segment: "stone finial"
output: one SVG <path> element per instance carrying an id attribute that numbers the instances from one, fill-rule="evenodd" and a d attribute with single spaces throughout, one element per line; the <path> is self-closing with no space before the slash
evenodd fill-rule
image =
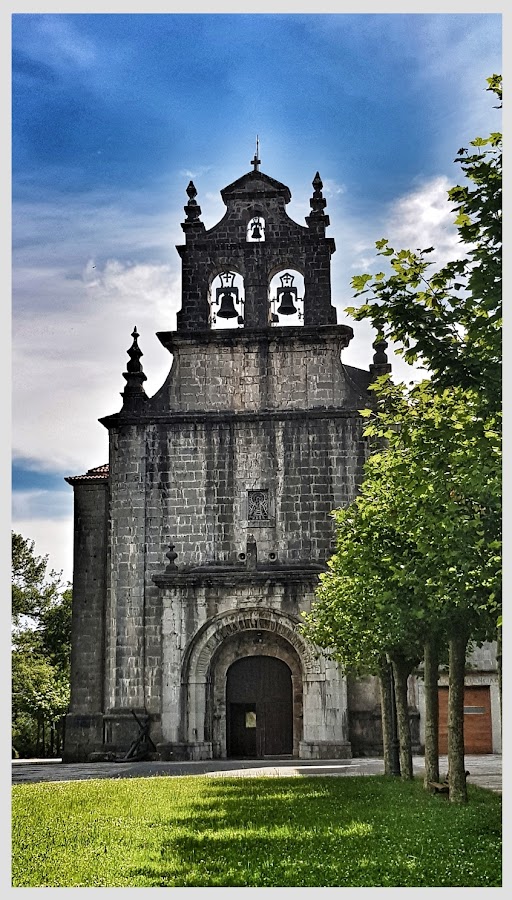
<path id="1" fill-rule="evenodd" d="M 146 376 L 143 371 L 140 359 L 143 354 L 138 345 L 137 339 L 139 335 L 135 326 L 132 333 L 133 343 L 127 352 L 130 358 L 127 364 L 127 371 L 122 374 L 126 381 L 126 386 L 121 395 L 124 401 L 122 409 L 133 408 L 138 405 L 140 401 L 147 399 L 143 386 Z"/>
<path id="2" fill-rule="evenodd" d="M 169 549 L 165 555 L 169 561 L 169 562 L 166 568 L 166 573 L 170 573 L 174 572 L 178 570 L 175 561 L 178 555 L 175 551 L 175 546 L 172 540 L 169 545 Z"/>
<path id="3" fill-rule="evenodd" d="M 201 209 L 195 198 L 198 193 L 192 181 L 190 181 L 186 191 L 189 198 L 188 203 L 183 207 L 187 217 L 182 224 L 182 228 L 186 233 L 188 237 L 194 238 L 198 232 L 205 232 L 205 225 L 200 221 Z"/>
<path id="4" fill-rule="evenodd" d="M 316 216 L 323 216 L 325 215 L 323 211 L 326 205 L 326 201 L 322 193 L 323 183 L 318 172 L 317 172 L 312 183 L 313 189 L 314 187 L 313 195 L 310 200 L 310 204 L 312 211 L 311 215 Z"/>
<path id="5" fill-rule="evenodd" d="M 322 193 L 323 183 L 318 172 L 317 172 L 312 183 L 313 187 L 313 194 L 310 200 L 311 213 L 306 219 L 308 227 L 312 227 L 318 232 L 323 234 L 325 227 L 330 224 L 329 218 L 324 211 L 327 202 Z"/>
<path id="6" fill-rule="evenodd" d="M 140 362 L 140 359 L 143 354 L 138 345 L 137 339 L 140 336 L 135 325 L 134 330 L 131 335 L 133 339 L 133 343 L 127 352 L 130 358 L 130 360 L 127 365 L 127 371 L 130 373 L 143 373 L 142 366 Z"/>
<path id="7" fill-rule="evenodd" d="M 187 216 L 186 223 L 184 224 L 193 223 L 197 223 L 201 214 L 201 209 L 195 198 L 197 195 L 197 191 L 192 181 L 190 181 L 186 191 L 189 198 L 188 203 L 185 205 L 184 210 Z"/>
<path id="8" fill-rule="evenodd" d="M 388 346 L 388 342 L 382 338 L 378 337 L 374 342 L 373 347 L 375 351 L 373 358 L 373 364 L 370 365 L 369 369 L 372 375 L 372 378 L 375 379 L 381 375 L 390 373 L 392 369 L 391 363 L 389 365 L 387 354 L 385 352 Z"/>
<path id="9" fill-rule="evenodd" d="M 314 190 L 314 194 L 319 197 L 323 196 L 321 192 L 322 191 L 323 185 L 319 172 L 317 171 L 312 183 Z"/>
<path id="10" fill-rule="evenodd" d="M 388 360 L 386 352 L 385 352 L 388 346 L 388 342 L 382 339 L 374 342 L 373 347 L 376 351 L 373 358 L 373 365 L 388 364 Z"/>

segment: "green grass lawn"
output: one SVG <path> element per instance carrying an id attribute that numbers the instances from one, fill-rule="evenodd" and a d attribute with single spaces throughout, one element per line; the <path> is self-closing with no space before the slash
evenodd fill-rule
<path id="1" fill-rule="evenodd" d="M 13 786 L 12 816 L 12 887 L 40 887 L 279 886 L 416 887 L 501 885 L 501 796 L 469 785 L 469 803 L 463 807 L 450 804 L 444 796 L 426 794 L 419 779 L 409 782 L 383 776 L 360 777 L 216 778 L 206 777 L 161 777 Z"/>

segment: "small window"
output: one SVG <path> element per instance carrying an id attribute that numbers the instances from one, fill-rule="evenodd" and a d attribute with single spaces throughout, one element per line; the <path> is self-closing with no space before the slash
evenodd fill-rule
<path id="1" fill-rule="evenodd" d="M 265 241 L 265 221 L 263 217 L 259 216 L 255 216 L 247 223 L 246 238 L 247 242 L 261 242 Z"/>

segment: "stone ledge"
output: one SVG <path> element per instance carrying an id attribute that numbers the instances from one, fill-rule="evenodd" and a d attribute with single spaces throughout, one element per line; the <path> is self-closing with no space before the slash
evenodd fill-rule
<path id="1" fill-rule="evenodd" d="M 260 584 L 268 582 L 301 583 L 305 581 L 317 582 L 320 574 L 326 571 L 325 566 L 319 566 L 285 567 L 278 569 L 252 570 L 242 569 L 238 571 L 230 567 L 206 567 L 188 571 L 179 570 L 152 575 L 152 580 L 158 587 L 163 588 L 180 585 L 201 584 L 219 584 L 226 585 L 249 584 Z"/>
<path id="2" fill-rule="evenodd" d="M 335 324 L 318 326 L 271 326 L 264 328 L 210 329 L 191 331 L 156 332 L 156 335 L 163 346 L 172 353 L 175 348 L 189 344 L 197 345 L 202 344 L 213 344 L 230 346 L 257 342 L 262 343 L 284 343 L 289 346 L 293 340 L 303 343 L 312 343 L 316 345 L 333 341 L 340 342 L 346 347 L 353 336 L 353 329 L 349 326 Z"/>
<path id="3" fill-rule="evenodd" d="M 156 412 L 147 412 L 145 406 L 136 412 L 120 412 L 100 418 L 98 421 L 107 428 L 130 425 L 168 425 L 220 423 L 235 424 L 239 422 L 260 422 L 270 420 L 301 420 L 305 421 L 320 419 L 362 419 L 358 408 L 343 408 L 331 406 L 317 406 L 308 408 L 271 408 L 254 411 L 236 411 L 231 410 L 191 411 L 172 410 L 164 414 Z M 369 405 L 370 399 L 365 402 Z"/>

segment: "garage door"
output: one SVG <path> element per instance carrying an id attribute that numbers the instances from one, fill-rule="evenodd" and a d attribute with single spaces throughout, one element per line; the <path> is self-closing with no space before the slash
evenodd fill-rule
<path id="1" fill-rule="evenodd" d="M 465 754 L 479 754 L 492 753 L 492 741 L 490 691 L 489 686 L 473 686 L 465 688 L 464 701 L 464 728 Z M 439 692 L 439 753 L 445 755 L 448 751 L 447 739 L 448 735 L 448 687 L 440 687 Z"/>

